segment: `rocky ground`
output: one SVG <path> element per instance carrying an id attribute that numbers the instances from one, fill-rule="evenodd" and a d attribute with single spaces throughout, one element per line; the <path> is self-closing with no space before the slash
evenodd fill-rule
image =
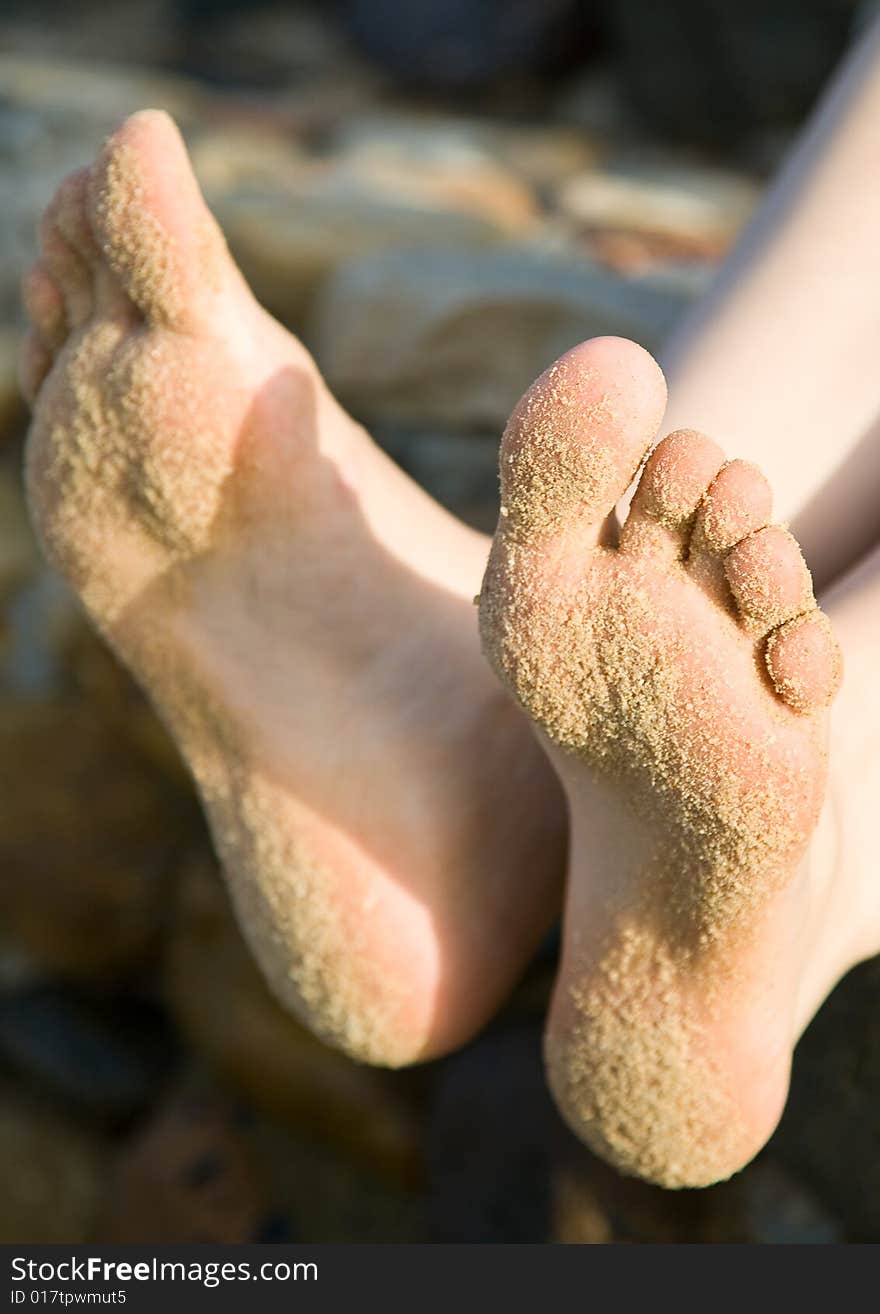
<path id="1" fill-rule="evenodd" d="M 750 169 L 653 141 L 634 118 L 613 73 L 593 64 L 523 114 L 505 105 L 459 111 L 403 96 L 307 8 L 267 8 L 247 23 L 230 17 L 214 32 L 212 82 L 172 73 L 166 5 L 144 0 L 108 17 L 105 5 L 62 8 L 49 31 L 20 15 L 0 20 L 0 454 L 0 1173 L 0 1241 L 30 1241 L 680 1241 L 825 1242 L 880 1238 L 880 1009 L 880 961 L 858 969 L 831 998 L 800 1047 L 790 1108 L 771 1147 L 735 1181 L 704 1192 L 665 1193 L 618 1177 L 571 1140 L 553 1111 L 540 1074 L 540 1031 L 554 969 L 555 944 L 545 946 L 500 1018 L 462 1054 L 394 1075 L 359 1067 L 315 1042 L 269 998 L 232 919 L 188 778 L 152 713 L 37 554 L 24 512 L 19 473 L 25 416 L 15 388 L 18 277 L 34 251 L 34 220 L 62 174 L 89 159 L 104 133 L 130 109 L 163 104 L 182 124 L 202 183 L 245 273 L 272 311 L 306 340 L 339 396 L 411 474 L 458 514 L 484 529 L 495 522 L 497 434 L 520 391 L 560 350 L 595 332 L 620 332 L 655 348 L 723 256 L 761 191 Z M 130 64 L 132 14 L 137 20 L 139 66 Z M 758 141 L 753 165 L 779 149 Z"/>

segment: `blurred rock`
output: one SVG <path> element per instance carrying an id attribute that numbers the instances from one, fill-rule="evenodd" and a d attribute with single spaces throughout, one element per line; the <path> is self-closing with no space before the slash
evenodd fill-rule
<path id="1" fill-rule="evenodd" d="M 397 1182 L 415 1180 L 421 1172 L 420 1126 L 408 1094 L 410 1083 L 407 1074 L 392 1074 L 357 1064 L 318 1042 L 273 1000 L 242 938 L 212 861 L 199 858 L 191 863 L 182 883 L 171 933 L 165 979 L 167 1001 L 182 1032 L 219 1074 L 261 1110 L 304 1135 L 322 1140 Z"/>
<path id="2" fill-rule="evenodd" d="M 742 1174 L 745 1206 L 753 1241 L 766 1244 L 836 1244 L 845 1240 L 840 1222 L 832 1216 L 813 1193 L 779 1163 L 767 1155 L 763 1155 Z"/>
<path id="3" fill-rule="evenodd" d="M 498 438 L 471 434 L 441 433 L 390 427 L 374 428 L 374 437 L 402 468 L 437 500 L 465 522 L 485 532 L 493 532 L 498 514 Z"/>
<path id="4" fill-rule="evenodd" d="M 856 4 L 853 0 L 775 0 L 771 8 L 762 0 L 741 0 L 736 4 L 706 4 L 704 0 L 677 0 L 672 22 L 669 9 L 646 0 L 619 0 L 606 8 L 605 18 L 613 39 L 624 93 L 638 112 L 645 128 L 658 136 L 729 149 L 747 143 L 750 135 L 771 125 L 796 123 L 809 109 L 845 48 Z"/>
<path id="5" fill-rule="evenodd" d="M 20 334 L 16 331 L 0 326 L 0 444 L 11 435 L 19 431 L 23 426 L 26 411 L 18 383 L 18 360 L 20 341 Z"/>
<path id="6" fill-rule="evenodd" d="M 632 107 L 622 91 L 617 70 L 612 62 L 603 62 L 574 72 L 572 77 L 562 82 L 555 100 L 555 117 L 564 125 L 607 143 L 618 143 L 631 140 L 637 136 L 644 140 L 644 131 L 637 133 L 637 120 Z"/>
<path id="7" fill-rule="evenodd" d="M 331 387 L 358 416 L 392 421 L 499 431 L 520 394 L 558 355 L 585 338 L 598 334 L 620 334 L 655 350 L 684 310 L 688 298 L 680 289 L 622 279 L 586 262 L 551 256 L 525 248 L 481 253 L 397 250 L 368 257 L 344 267 L 319 294 L 307 336 Z"/>
<path id="8" fill-rule="evenodd" d="M 166 1098 L 149 1120 L 121 1147 L 112 1165 L 108 1188 L 89 1240 L 110 1244 L 235 1244 L 264 1240 L 273 1221 L 266 1193 L 241 1130 L 241 1112 L 225 1097 L 205 1082 L 184 1081 Z"/>
<path id="9" fill-rule="evenodd" d="M 35 256 L 37 219 L 64 175 L 93 159 L 104 137 L 130 112 L 149 106 L 166 108 L 186 129 L 198 115 L 208 118 L 210 98 L 193 83 L 132 66 L 122 67 L 0 48 L 0 190 L 4 198 L 4 220 L 0 234 L 0 383 L 0 425 L 17 423 L 17 388 L 13 391 L 17 330 L 12 327 L 21 324 L 18 289 L 21 276 Z"/>
<path id="10" fill-rule="evenodd" d="M 0 1244 L 64 1243 L 77 1245 L 88 1240 L 105 1178 L 105 1153 L 100 1142 L 71 1121 L 4 1083 L 0 1088 L 0 1205 Z"/>
<path id="11" fill-rule="evenodd" d="M 429 1223 L 432 1241 L 440 1243 L 537 1243 L 549 1240 L 552 1140 L 557 1119 L 544 1079 L 541 1055 L 542 1021 L 503 1023 L 439 1066 L 429 1131 L 430 1179 Z"/>
<path id="12" fill-rule="evenodd" d="M 235 256 L 259 299 L 282 320 L 296 328 L 314 291 L 327 276 L 351 259 L 376 251 L 445 247 L 480 248 L 501 244 L 534 228 L 537 216 L 529 190 L 510 173 L 487 159 L 428 157 L 420 161 L 396 159 L 393 152 L 355 153 L 337 160 L 303 160 L 277 142 L 279 165 L 271 178 L 265 162 L 272 154 L 266 149 L 243 161 L 238 179 L 232 176 L 231 159 L 220 144 L 210 156 L 205 145 L 194 147 L 209 198 Z M 223 188 L 210 182 L 212 168 L 216 179 L 224 178 Z"/>
<path id="13" fill-rule="evenodd" d="M 589 1244 L 612 1242 L 619 1244 L 742 1243 L 754 1240 L 749 1224 L 741 1175 L 728 1182 L 702 1190 L 667 1191 L 634 1178 L 624 1177 L 589 1151 L 559 1122 L 553 1156 L 553 1239 L 566 1243 Z"/>
<path id="14" fill-rule="evenodd" d="M 765 1152 L 730 1180 L 707 1189 L 669 1192 L 637 1180 L 623 1177 L 580 1145 L 568 1131 L 560 1128 L 556 1143 L 553 1176 L 553 1240 L 573 1244 L 828 1244 L 843 1240 L 840 1224 L 796 1177 Z"/>
<path id="15" fill-rule="evenodd" d="M 299 1134 L 262 1116 L 245 1119 L 242 1128 L 270 1197 L 275 1236 L 265 1235 L 260 1239 L 290 1240 L 291 1235 L 300 1243 L 412 1244 L 429 1240 L 424 1220 L 424 1202 L 421 1195 L 372 1168 L 361 1157 L 332 1147 L 304 1132 Z"/>
<path id="16" fill-rule="evenodd" d="M 37 567 L 39 556 L 24 506 L 19 473 L 0 466 L 0 601 L 4 598 L 10 588 L 25 578 Z"/>
<path id="17" fill-rule="evenodd" d="M 816 1192 L 823 1204 L 839 1217 L 854 1240 L 880 1242 L 880 998 L 880 956 L 853 969 L 827 999 L 795 1050 L 790 1096 L 781 1124 L 771 1145 L 777 1155 Z"/>
<path id="18" fill-rule="evenodd" d="M 505 0 L 483 0 L 478 6 L 467 0 L 410 0 L 404 5 L 382 0 L 343 0 L 342 15 L 348 32 L 365 54 L 402 84 L 443 93 L 485 92 L 486 86 L 507 79 L 558 73 L 590 52 L 596 6 L 580 0 L 544 0 L 538 3 L 512 5 Z"/>
<path id="19" fill-rule="evenodd" d="M 582 1174 L 572 1170 L 570 1165 L 564 1162 L 555 1166 L 552 1183 L 552 1209 L 551 1240 L 558 1244 L 610 1244 L 615 1240 L 611 1223 L 601 1207 L 598 1194 Z"/>
<path id="20" fill-rule="evenodd" d="M 360 69 L 350 45 L 346 40 L 331 8 L 296 0 L 259 0 L 252 4 L 231 3 L 227 0 L 175 0 L 174 13 L 181 23 L 175 34 L 185 69 L 224 85 L 279 90 L 289 86 L 316 86 L 325 78 Z"/>
<path id="21" fill-rule="evenodd" d="M 353 115 L 340 124 L 330 143 L 333 151 L 354 158 L 392 157 L 401 168 L 413 161 L 421 173 L 426 161 L 443 161 L 448 170 L 462 162 L 472 174 L 479 164 L 484 170 L 491 165 L 497 175 L 503 168 L 539 190 L 556 184 L 596 162 L 598 149 L 589 135 L 567 126 L 545 121 L 533 123 L 511 122 L 499 118 L 438 114 L 436 110 L 422 111 L 382 108 L 367 114 Z M 523 209 L 522 194 L 517 205 Z"/>
<path id="22" fill-rule="evenodd" d="M 109 1123 L 121 1123 L 141 1111 L 154 1097 L 176 1057 L 169 1030 L 156 1007 L 135 998 L 106 1000 L 48 985 L 0 996 L 0 1057 L 6 1069 L 31 1082 L 64 1107 Z"/>
<path id="23" fill-rule="evenodd" d="M 648 162 L 610 162 L 603 171 L 585 171 L 565 181 L 558 192 L 561 211 L 583 227 L 621 234 L 636 234 L 664 241 L 670 251 L 689 258 L 717 259 L 729 246 L 755 208 L 760 189 L 743 175 L 717 168 L 688 166 L 676 159 L 648 158 Z"/>
<path id="24" fill-rule="evenodd" d="M 91 54 L 87 57 L 0 51 L 0 78 L 4 91 L 4 112 L 29 110 L 43 118 L 47 135 L 41 144 L 44 150 L 53 148 L 48 129 L 60 129 L 56 148 L 89 125 L 93 131 L 109 131 L 125 116 L 148 106 L 163 108 L 183 121 L 210 104 L 210 94 L 196 82 L 150 69 L 147 65 L 103 63 Z M 3 144 L 6 148 L 12 139 L 10 125 L 4 125 Z M 14 134 L 18 146 L 23 145 L 24 124 Z"/>
<path id="25" fill-rule="evenodd" d="M 181 815 L 191 826 L 191 812 L 182 813 L 179 797 L 150 764 L 138 756 L 87 704 L 54 698 L 0 698 L 0 794 L 5 802 L 0 823 L 0 925 L 3 937 L 55 972 L 91 979 L 133 970 L 142 965 L 156 944 L 165 915 L 173 856 L 181 841 Z"/>
<path id="26" fill-rule="evenodd" d="M 28 59 L 52 57 L 104 61 L 120 60 L 124 64 L 132 58 L 132 32 L 137 32 L 137 57 L 142 62 L 160 62 L 169 55 L 169 39 L 173 30 L 169 20 L 169 0 L 126 0 L 124 5 L 108 7 L 104 0 L 77 0 L 76 4 L 61 3 L 33 5 L 24 0 L 19 3 L 4 4 L 0 23 L 0 50 L 13 52 Z"/>

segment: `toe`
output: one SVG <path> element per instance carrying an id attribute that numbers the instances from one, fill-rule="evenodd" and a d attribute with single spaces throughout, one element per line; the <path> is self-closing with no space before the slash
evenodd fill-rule
<path id="1" fill-rule="evenodd" d="M 706 551 L 716 554 L 724 553 L 749 535 L 769 524 L 772 510 L 772 491 L 760 469 L 749 461 L 733 460 L 724 465 L 708 490 L 696 517 L 692 551 Z"/>
<path id="2" fill-rule="evenodd" d="M 795 538 L 782 526 L 769 526 L 750 534 L 730 550 L 724 564 L 726 577 L 744 623 L 754 631 L 765 632 L 815 607 L 811 577 Z"/>
<path id="3" fill-rule="evenodd" d="M 19 379 L 21 390 L 28 403 L 32 405 L 42 384 L 52 365 L 53 358 L 49 350 L 34 330 L 30 330 L 25 336 L 22 345 L 19 362 Z"/>
<path id="4" fill-rule="evenodd" d="M 538 536 L 565 530 L 577 523 L 582 529 L 588 526 L 597 542 L 604 522 L 631 481 L 648 447 L 653 441 L 665 407 L 666 386 L 658 365 L 642 347 L 620 338 L 596 338 L 572 349 L 541 375 L 516 406 L 506 429 L 501 450 L 502 530 L 524 536 Z"/>
<path id="5" fill-rule="evenodd" d="M 664 438 L 648 459 L 621 535 L 621 551 L 647 551 L 679 559 L 683 556 L 697 508 L 724 460 L 722 450 L 710 439 L 695 430 L 678 430 Z"/>
<path id="6" fill-rule="evenodd" d="M 93 307 L 92 275 L 88 263 L 66 237 L 64 228 L 69 228 L 70 194 L 76 175 L 72 175 L 61 184 L 43 215 L 40 226 L 41 263 L 58 286 L 64 302 L 66 319 L 70 329 L 78 328 L 91 314 Z"/>
<path id="7" fill-rule="evenodd" d="M 56 351 L 62 344 L 67 332 L 67 326 L 64 300 L 58 285 L 43 264 L 37 263 L 29 270 L 22 281 L 22 304 L 36 334 L 49 351 Z"/>
<path id="8" fill-rule="evenodd" d="M 772 510 L 772 493 L 769 485 L 758 467 L 747 461 L 733 460 L 723 466 L 708 489 L 695 518 L 687 555 L 689 574 L 712 596 L 721 604 L 729 605 L 730 595 L 722 556 L 737 543 L 769 524 Z"/>
<path id="9" fill-rule="evenodd" d="M 827 617 L 818 609 L 787 622 L 772 632 L 767 640 L 766 661 L 771 678 L 780 697 L 797 712 L 808 714 L 829 705 L 838 692 L 842 679 L 843 668 L 841 652 Z"/>
<path id="10" fill-rule="evenodd" d="M 89 193 L 89 215 L 105 260 L 139 310 L 151 321 L 184 330 L 207 315 L 223 282 L 234 271 L 218 227 L 204 204 L 179 132 L 167 113 L 148 109 L 129 118 L 108 140 L 92 172 Z"/>
<path id="11" fill-rule="evenodd" d="M 93 265 L 100 256 L 88 216 L 88 193 L 90 173 L 89 168 L 81 168 L 68 175 L 59 186 L 54 203 L 54 220 L 63 239 L 87 266 Z"/>

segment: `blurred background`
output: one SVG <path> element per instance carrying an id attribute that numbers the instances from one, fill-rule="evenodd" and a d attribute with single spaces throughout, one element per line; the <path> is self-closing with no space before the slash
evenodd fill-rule
<path id="1" fill-rule="evenodd" d="M 624 333 L 654 350 L 724 256 L 834 64 L 873 6 L 835 0 L 481 0 L 116 0 L 5 0 L 0 17 L 0 1182 L 0 1240 L 24 1242 L 322 1241 L 817 1242 L 880 1240 L 880 959 L 856 969 L 828 1001 L 798 1049 L 790 1107 L 769 1148 L 733 1182 L 702 1192 L 666 1193 L 619 1177 L 580 1147 L 559 1123 L 542 1083 L 539 1040 L 557 952 L 548 942 L 497 1021 L 462 1053 L 406 1073 L 361 1068 L 318 1044 L 274 1004 L 240 940 L 185 771 L 143 698 L 80 617 L 64 586 L 40 561 L 25 516 L 19 474 L 25 415 L 15 385 L 18 279 L 34 253 L 34 222 L 61 176 L 92 158 L 103 136 L 130 110 L 164 105 L 181 123 L 204 189 L 256 294 L 311 347 L 336 394 L 406 469 L 458 515 L 486 530 L 495 524 L 497 437 L 513 401 L 554 356 L 592 333 Z"/>

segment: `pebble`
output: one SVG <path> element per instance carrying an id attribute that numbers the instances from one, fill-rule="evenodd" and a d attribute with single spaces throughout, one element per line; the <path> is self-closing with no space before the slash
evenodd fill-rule
<path id="1" fill-rule="evenodd" d="M 637 162 L 624 158 L 607 160 L 602 170 L 581 171 L 561 184 L 558 195 L 560 210 L 571 219 L 587 228 L 642 235 L 665 240 L 669 250 L 696 258 L 717 259 L 728 247 L 754 210 L 761 191 L 755 182 L 734 171 L 685 163 L 681 157 L 653 155 Z"/>
<path id="2" fill-rule="evenodd" d="M 680 289 L 622 278 L 589 263 L 525 247 L 479 253 L 393 250 L 367 257 L 345 266 L 319 293 L 306 335 L 332 388 L 359 417 L 461 430 L 485 428 L 498 434 L 516 400 L 549 362 L 580 341 L 597 334 L 616 334 L 634 339 L 655 351 L 684 311 L 690 297 Z"/>
<path id="3" fill-rule="evenodd" d="M 234 255 L 258 297 L 280 320 L 297 329 L 314 293 L 328 276 L 355 258 L 377 251 L 421 251 L 436 248 L 484 249 L 503 244 L 535 227 L 536 212 L 526 187 L 498 166 L 482 164 L 459 170 L 442 161 L 423 160 L 419 168 L 403 166 L 391 156 L 369 158 L 355 153 L 338 161 L 309 160 L 296 170 L 291 155 L 273 180 L 256 178 L 253 162 L 247 164 L 240 180 L 227 178 L 224 188 L 208 187 L 209 198 Z"/>

